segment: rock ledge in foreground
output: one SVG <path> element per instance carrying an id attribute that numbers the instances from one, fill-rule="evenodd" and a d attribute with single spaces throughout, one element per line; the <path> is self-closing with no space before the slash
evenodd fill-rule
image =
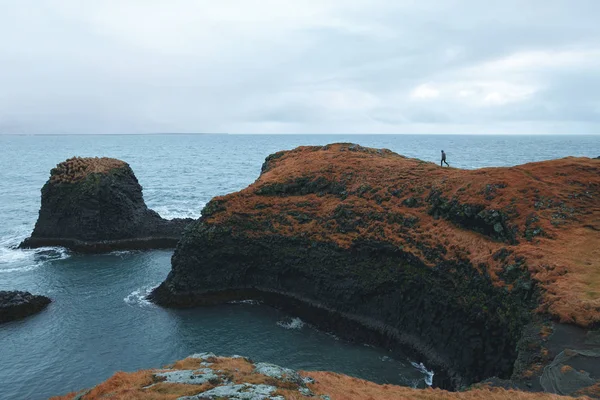
<path id="1" fill-rule="evenodd" d="M 417 389 L 387 384 L 382 385 L 356 378 L 331 372 L 297 371 L 271 364 L 255 363 L 246 358 L 237 356 L 229 358 L 215 356 L 211 353 L 203 353 L 191 356 L 161 369 L 136 371 L 128 373 L 118 372 L 106 381 L 90 389 L 53 398 L 50 400 L 89 400 L 101 398 L 126 399 L 136 399 L 149 398 L 159 400 L 175 399 L 182 400 L 210 399 L 253 400 L 275 400 L 296 399 L 328 400 L 409 399 L 414 400 L 451 399 L 474 400 L 480 399 L 495 400 L 515 399 L 530 400 L 558 400 L 559 396 L 543 393 L 532 393 L 488 387 L 472 388 L 464 392 L 454 393 L 437 389 Z"/>

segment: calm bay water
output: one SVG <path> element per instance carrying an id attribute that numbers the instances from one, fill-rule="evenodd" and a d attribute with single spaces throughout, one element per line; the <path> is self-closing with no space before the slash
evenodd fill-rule
<path id="1" fill-rule="evenodd" d="M 50 169 L 70 156 L 108 156 L 125 160 L 130 164 L 143 187 L 146 203 L 165 217 L 198 217 L 204 204 L 213 197 L 242 189 L 258 177 L 261 165 L 268 154 L 300 145 L 317 145 L 345 141 L 372 147 L 385 147 L 404 155 L 438 162 L 440 149 L 444 149 L 452 166 L 464 168 L 511 165 L 566 156 L 600 156 L 600 136 L 526 136 L 318 135 L 216 135 L 22 136 L 0 135 L 0 290 L 26 290 L 51 297 L 55 301 L 43 312 L 24 320 L 0 325 L 0 399 L 41 399 L 95 385 L 117 371 L 159 367 L 193 353 L 209 351 L 224 355 L 239 354 L 297 369 L 332 370 L 380 382 L 413 385 L 430 377 L 405 358 L 392 359 L 386 352 L 365 346 L 348 344 L 268 307 L 249 304 L 228 305 L 190 310 L 165 310 L 144 301 L 144 295 L 166 277 L 170 268 L 171 251 L 123 252 L 92 256 L 76 255 L 59 248 L 22 251 L 12 249 L 31 232 L 39 211 L 40 189 L 48 178 Z"/>

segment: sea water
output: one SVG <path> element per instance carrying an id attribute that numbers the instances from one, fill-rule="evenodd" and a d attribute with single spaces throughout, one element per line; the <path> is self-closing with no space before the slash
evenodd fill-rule
<path id="1" fill-rule="evenodd" d="M 289 135 L 38 135 L 24 136 L 0 135 L 0 290 L 25 290 L 51 297 L 54 301 L 46 310 L 27 319 L 0 325 L 0 399 L 42 399 L 95 385 L 119 370 L 129 371 L 159 367 L 194 353 L 208 351 L 223 355 L 238 354 L 296 369 L 336 371 L 378 382 L 412 386 L 431 382 L 431 372 L 423 365 L 405 357 L 392 357 L 385 351 L 364 345 L 347 343 L 326 332 L 320 332 L 297 318 L 251 301 L 189 310 L 162 309 L 146 301 L 145 297 L 169 272 L 172 251 L 118 252 L 101 255 L 78 255 L 61 248 L 18 250 L 13 248 L 33 230 L 40 204 L 40 191 L 54 165 L 72 156 L 103 156 L 119 158 L 130 164 L 142 186 L 147 204 L 166 218 L 199 217 L 202 207 L 213 197 L 242 189 L 257 179 L 264 158 L 271 153 L 301 145 L 322 145 L 335 142 L 352 142 L 371 147 L 387 148 L 404 155 L 438 163 L 440 150 L 446 150 L 449 165 L 462 168 L 504 166 L 567 156 L 600 156 L 600 136 L 555 136 Z"/>

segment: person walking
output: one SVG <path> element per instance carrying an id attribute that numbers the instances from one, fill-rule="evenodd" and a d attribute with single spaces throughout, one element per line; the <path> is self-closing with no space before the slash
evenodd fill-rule
<path id="1" fill-rule="evenodd" d="M 446 154 L 443 149 L 442 151 L 441 149 L 441 157 L 440 166 L 443 167 L 443 163 L 445 163 L 449 168 L 449 164 L 446 161 Z"/>

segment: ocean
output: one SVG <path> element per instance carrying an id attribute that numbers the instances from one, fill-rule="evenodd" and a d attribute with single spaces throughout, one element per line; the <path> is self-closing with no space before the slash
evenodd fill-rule
<path id="1" fill-rule="evenodd" d="M 208 351 L 221 355 L 238 354 L 296 369 L 336 371 L 378 382 L 414 386 L 430 381 L 432 372 L 401 355 L 392 356 L 383 350 L 339 340 L 334 336 L 317 330 L 291 315 L 252 302 L 186 310 L 163 309 L 147 302 L 143 297 L 169 273 L 172 251 L 118 252 L 101 255 L 80 255 L 58 248 L 19 250 L 13 248 L 32 232 L 40 205 L 40 191 L 54 165 L 72 156 L 103 156 L 119 158 L 130 164 L 143 188 L 146 203 L 165 218 L 199 217 L 203 206 L 213 197 L 242 189 L 257 178 L 265 157 L 274 152 L 302 145 L 321 145 L 337 142 L 351 142 L 371 147 L 386 148 L 407 156 L 437 162 L 442 148 L 451 166 L 468 169 L 505 166 L 569 156 L 600 157 L 600 136 L 480 136 L 458 135 L 29 135 L 0 135 L 0 290 L 25 290 L 51 297 L 54 301 L 44 312 L 26 319 L 0 325 L 0 399 L 42 399 L 95 385 L 119 370 L 129 371 L 162 366 L 193 353 Z"/>

